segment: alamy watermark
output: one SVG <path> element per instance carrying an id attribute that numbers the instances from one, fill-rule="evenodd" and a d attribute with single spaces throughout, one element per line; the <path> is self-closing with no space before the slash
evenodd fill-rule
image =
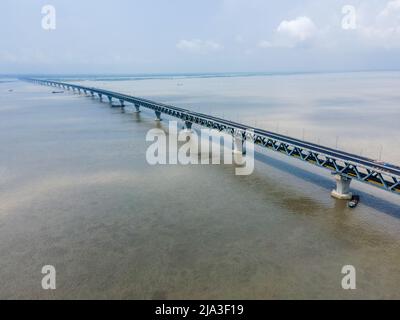
<path id="1" fill-rule="evenodd" d="M 342 14 L 344 14 L 344 16 L 342 19 L 342 28 L 345 30 L 349 30 L 356 29 L 357 27 L 357 19 L 356 10 L 354 6 L 350 5 L 346 5 L 342 7 Z"/>
<path id="2" fill-rule="evenodd" d="M 41 10 L 41 13 L 45 16 L 43 16 L 41 21 L 41 25 L 44 30 L 55 30 L 56 28 L 56 10 L 54 6 L 52 5 L 44 5 Z"/>
<path id="3" fill-rule="evenodd" d="M 153 142 L 147 149 L 146 154 L 146 159 L 149 164 L 154 165 L 160 164 L 163 165 L 174 165 L 178 164 L 182 165 L 211 164 L 234 164 L 239 166 L 235 168 L 235 175 L 250 175 L 254 170 L 254 132 L 250 130 L 240 131 L 235 132 L 233 135 L 221 132 L 214 129 L 201 129 L 200 134 L 196 131 L 189 129 L 179 130 L 177 121 L 170 121 L 168 128 L 168 137 L 164 130 L 156 128 L 149 130 L 146 136 L 146 141 Z"/>
<path id="4" fill-rule="evenodd" d="M 56 270 L 54 266 L 50 265 L 46 265 L 42 267 L 41 273 L 45 275 L 44 276 L 41 281 L 42 289 L 47 290 L 55 290 L 56 288 Z"/>
<path id="5" fill-rule="evenodd" d="M 356 288 L 356 270 L 354 266 L 352 265 L 346 265 L 342 267 L 341 273 L 345 275 L 342 279 L 341 283 L 342 289 L 347 290 L 355 290 Z"/>

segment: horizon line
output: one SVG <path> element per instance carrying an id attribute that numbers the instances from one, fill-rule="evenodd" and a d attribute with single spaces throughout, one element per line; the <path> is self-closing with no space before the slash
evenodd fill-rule
<path id="1" fill-rule="evenodd" d="M 201 75 L 227 75 L 231 74 L 238 75 L 280 75 L 288 74 L 286 75 L 295 74 L 322 74 L 345 73 L 379 72 L 399 72 L 400 69 L 357 69 L 353 70 L 324 70 L 318 71 L 304 70 L 282 71 L 223 71 L 197 72 L 193 71 L 185 72 L 162 72 L 156 73 L 152 72 L 146 73 L 147 72 L 135 73 L 36 73 L 32 72 L 24 73 L 8 73 L 0 74 L 1 77 L 30 76 L 48 76 L 53 77 L 62 76 L 66 77 L 75 76 L 119 76 L 123 77 L 142 76 L 177 76 L 181 75 L 183 76 L 194 75 L 192 76 Z"/>

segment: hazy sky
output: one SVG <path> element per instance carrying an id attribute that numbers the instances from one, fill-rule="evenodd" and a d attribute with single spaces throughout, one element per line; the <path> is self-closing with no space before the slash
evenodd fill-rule
<path id="1" fill-rule="evenodd" d="M 81 0 L 0 0 L 0 73 L 128 73 L 282 71 L 331 71 L 375 69 L 400 69 L 400 0 L 282 0 L 278 1 L 258 0 Z M 42 29 L 43 5 L 52 5 L 56 10 L 56 30 Z M 355 10 L 355 16 L 348 10 L 345 15 L 342 11 L 344 5 L 352 5 Z"/>

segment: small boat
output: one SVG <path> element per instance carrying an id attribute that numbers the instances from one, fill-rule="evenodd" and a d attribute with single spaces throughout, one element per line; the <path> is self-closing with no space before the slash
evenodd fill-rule
<path id="1" fill-rule="evenodd" d="M 62 93 L 64 93 L 64 91 L 52 91 L 53 94 Z"/>
<path id="2" fill-rule="evenodd" d="M 8 92 L 13 92 L 13 89 L 9 89 Z"/>
<path id="3" fill-rule="evenodd" d="M 358 205 L 360 198 L 358 195 L 355 195 L 351 197 L 353 198 L 348 202 L 348 207 L 350 208 L 354 208 Z"/>

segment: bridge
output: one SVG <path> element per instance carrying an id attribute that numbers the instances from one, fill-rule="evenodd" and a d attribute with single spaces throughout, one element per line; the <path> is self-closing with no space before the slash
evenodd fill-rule
<path id="1" fill-rule="evenodd" d="M 124 108 L 126 103 L 134 104 L 136 112 L 140 112 L 140 107 L 155 111 L 156 121 L 161 121 L 161 115 L 165 114 L 183 121 L 187 129 L 191 129 L 193 124 L 227 133 L 233 136 L 235 143 L 242 143 L 242 151 L 244 141 L 250 141 L 261 147 L 281 153 L 319 167 L 330 170 L 336 181 L 336 189 L 330 194 L 337 199 L 351 199 L 350 184 L 353 179 L 390 192 L 400 195 L 400 167 L 395 165 L 379 161 L 294 138 L 269 131 L 264 130 L 224 119 L 153 101 L 120 93 L 97 88 L 78 85 L 62 82 L 28 78 L 23 80 L 38 84 L 51 86 L 76 91 L 93 97 L 97 95 L 101 101 L 106 97 L 112 106 L 113 99 L 119 101 L 120 107 Z"/>

